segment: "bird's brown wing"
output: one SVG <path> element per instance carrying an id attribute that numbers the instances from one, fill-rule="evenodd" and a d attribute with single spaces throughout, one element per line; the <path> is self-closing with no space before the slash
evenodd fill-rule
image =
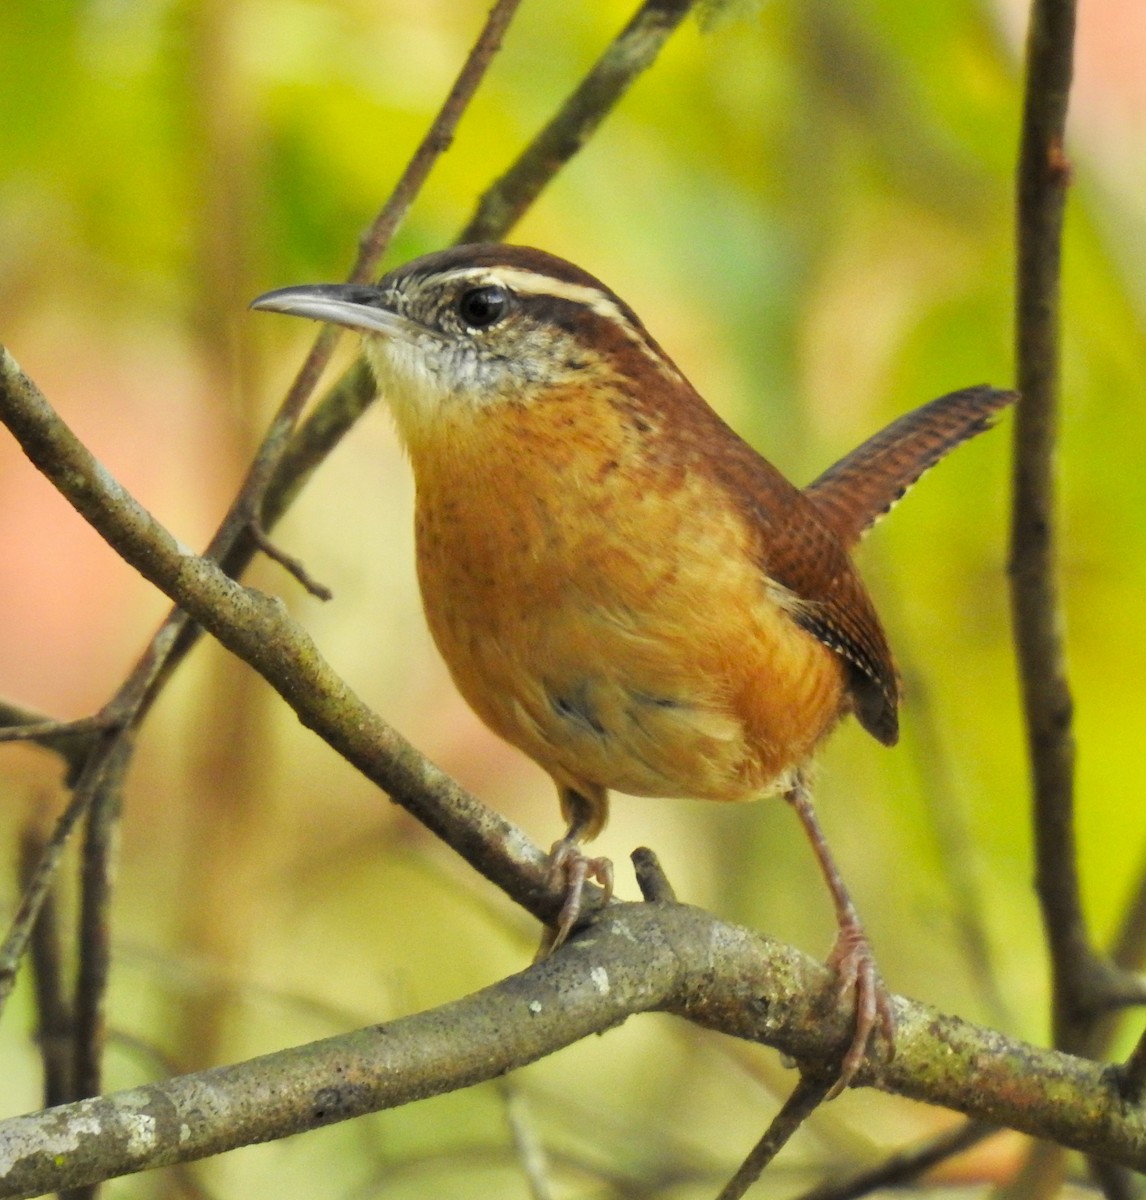
<path id="1" fill-rule="evenodd" d="M 921 475 L 961 443 L 991 427 L 998 412 L 1016 399 L 1018 394 L 983 385 L 951 393 L 906 414 L 883 429 L 825 471 L 805 489 L 804 493 L 847 550 L 854 546 L 864 533 L 892 508 Z"/>
<path id="2" fill-rule="evenodd" d="M 858 720 L 876 739 L 891 746 L 898 738 L 899 680 L 884 631 L 865 587 L 843 543 L 821 515 L 814 503 L 713 415 L 717 424 L 709 433 L 720 440 L 721 453 L 705 455 L 704 468 L 714 475 L 757 533 L 759 566 L 768 578 L 787 592 L 789 614 L 796 623 L 840 656 L 849 667 L 849 687 Z"/>
<path id="3" fill-rule="evenodd" d="M 899 679 L 886 637 L 866 588 L 846 550 L 804 496 L 797 491 L 789 520 L 773 530 L 768 540 L 764 564 L 767 573 L 798 599 L 791 615 L 798 624 L 838 654 L 849 665 L 849 685 L 857 717 L 866 730 L 887 746 L 898 740 Z"/>

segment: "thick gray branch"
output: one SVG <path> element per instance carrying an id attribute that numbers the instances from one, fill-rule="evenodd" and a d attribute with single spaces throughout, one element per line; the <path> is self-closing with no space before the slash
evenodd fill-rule
<path id="1" fill-rule="evenodd" d="M 428 1012 L 249 1061 L 0 1122 L 0 1197 L 28 1196 L 198 1158 L 450 1091 L 503 1075 L 639 1012 L 671 1012 L 714 1029 L 773 1045 L 799 1061 L 822 1060 L 848 1040 L 849 1007 L 836 1004 L 836 983 L 827 970 L 798 952 L 685 905 L 613 905 L 587 933 L 550 958 L 471 996 Z M 879 1067 L 878 1086 L 1097 1154 L 1140 1170 L 1146 1168 L 1146 1110 L 1122 1100 L 1109 1072 L 1096 1063 L 1032 1047 L 899 998 L 896 1059 Z"/>

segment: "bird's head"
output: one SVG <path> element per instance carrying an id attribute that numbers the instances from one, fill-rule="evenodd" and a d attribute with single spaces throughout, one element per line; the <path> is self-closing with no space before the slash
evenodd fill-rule
<path id="1" fill-rule="evenodd" d="M 504 403 L 529 404 L 556 387 L 599 380 L 615 383 L 652 371 L 680 377 L 630 308 L 594 277 L 560 258 L 535 249 L 497 244 L 464 245 L 418 258 L 394 270 L 373 285 L 323 284 L 287 287 L 259 296 L 250 307 L 307 317 L 351 328 L 361 335 L 366 358 L 407 442 L 432 433 L 446 415 Z"/>

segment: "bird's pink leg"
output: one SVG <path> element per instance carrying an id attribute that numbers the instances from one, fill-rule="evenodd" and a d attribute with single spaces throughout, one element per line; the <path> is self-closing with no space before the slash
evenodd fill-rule
<path id="1" fill-rule="evenodd" d="M 880 977 L 866 933 L 831 853 L 813 808 L 808 783 L 801 770 L 784 796 L 797 814 L 807 834 L 833 899 L 838 927 L 837 937 L 826 964 L 837 972 L 840 997 L 853 991 L 855 999 L 855 1027 L 852 1040 L 842 1059 L 839 1077 L 826 1098 L 834 1098 L 847 1087 L 861 1065 L 877 1026 L 888 1044 L 890 1054 L 894 1054 L 895 1020 L 890 997 Z"/>
<path id="2" fill-rule="evenodd" d="M 603 857 L 588 857 L 580 850 L 580 843 L 603 825 L 606 794 L 602 788 L 599 795 L 584 795 L 581 791 L 566 787 L 561 789 L 562 808 L 569 822 L 565 836 L 554 844 L 550 852 L 549 881 L 552 886 L 564 885 L 565 898 L 552 931 L 547 932 L 537 956 L 542 957 L 560 947 L 572 931 L 581 914 L 584 885 L 591 878 L 604 889 L 604 903 L 608 902 L 613 892 L 614 875 L 612 861 Z"/>

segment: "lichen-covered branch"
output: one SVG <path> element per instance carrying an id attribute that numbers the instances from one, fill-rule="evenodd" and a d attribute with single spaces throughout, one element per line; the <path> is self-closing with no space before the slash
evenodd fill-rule
<path id="1" fill-rule="evenodd" d="M 823 1061 L 848 1040 L 849 1008 L 839 1004 L 833 977 L 823 966 L 787 947 L 683 905 L 612 905 L 587 935 L 525 971 L 441 1008 L 272 1055 L 0 1122 L 0 1198 L 29 1196 L 172 1163 L 183 1162 L 474 1085 L 501 1075 L 644 1011 L 669 1012 L 721 1031 L 775 1046 L 799 1062 Z M 1137 1169 L 1146 1168 L 1146 1110 L 1123 1101 L 1110 1075 L 1095 1063 L 1027 1045 L 899 998 L 896 1059 L 878 1066 L 878 1086 L 1088 1151 Z"/>

